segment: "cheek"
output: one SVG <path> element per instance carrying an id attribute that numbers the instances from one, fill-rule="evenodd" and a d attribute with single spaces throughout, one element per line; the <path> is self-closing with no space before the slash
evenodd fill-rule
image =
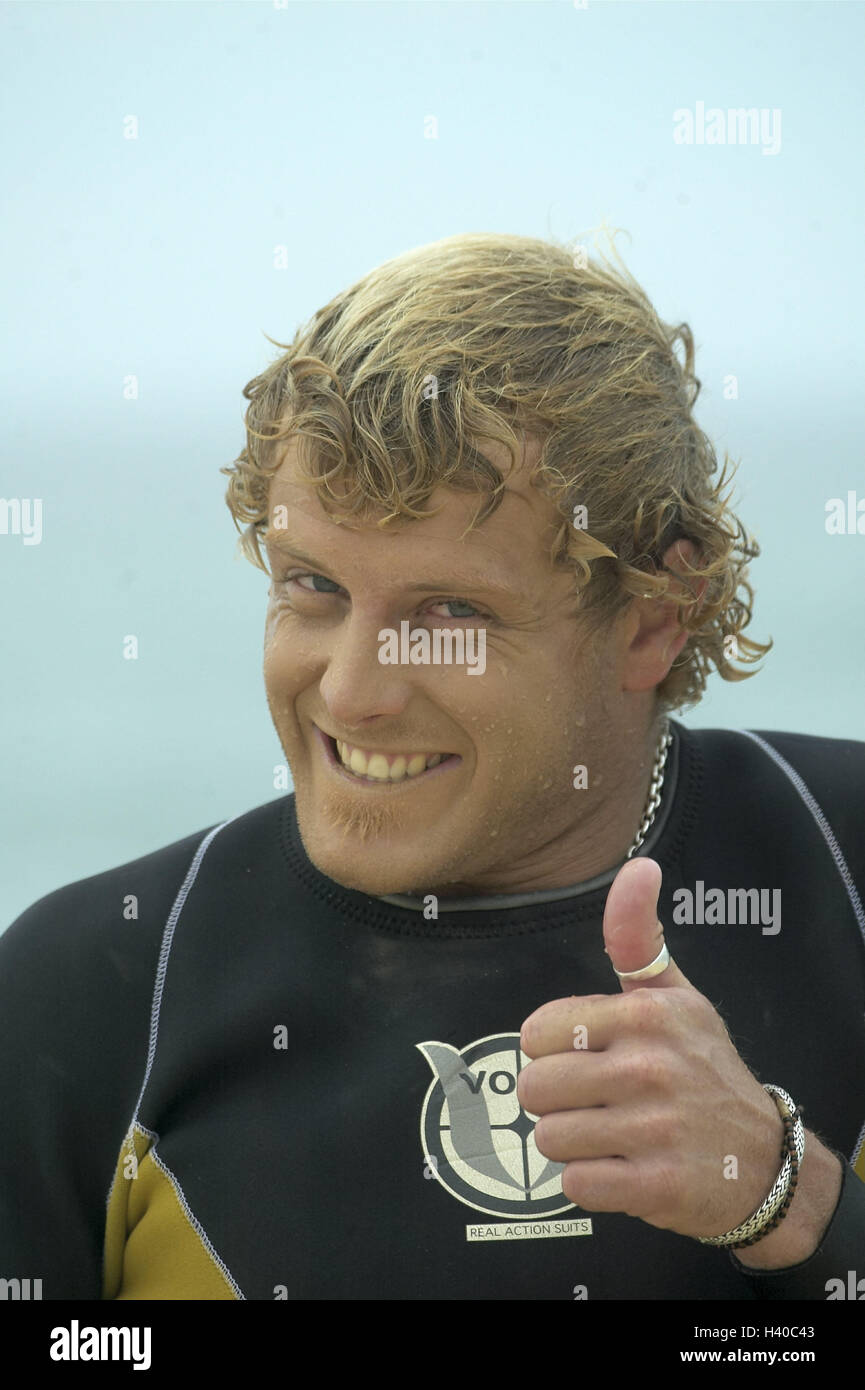
<path id="1" fill-rule="evenodd" d="M 290 622 L 278 606 L 271 604 L 266 615 L 263 651 L 263 671 L 266 688 L 270 696 L 290 694 L 308 684 L 316 667 L 314 654 L 309 648 L 309 644 L 299 640 L 295 625 Z"/>
<path id="2" fill-rule="evenodd" d="M 264 628 L 264 653 L 266 662 L 274 643 L 278 640 L 280 631 L 284 618 L 284 611 L 279 603 L 274 597 L 272 590 L 269 595 Z"/>

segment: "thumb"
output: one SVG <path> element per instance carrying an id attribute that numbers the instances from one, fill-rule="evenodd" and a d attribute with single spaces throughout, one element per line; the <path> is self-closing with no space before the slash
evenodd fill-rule
<path id="1" fill-rule="evenodd" d="M 658 863 L 650 858 L 641 857 L 628 860 L 619 871 L 609 889 L 604 912 L 603 926 L 605 949 L 615 970 L 628 972 L 640 970 L 652 963 L 664 945 L 663 929 L 656 913 L 663 872 Z M 636 981 L 619 981 L 623 993 L 638 988 L 693 987 L 672 960 L 665 970 L 647 979 Z"/>

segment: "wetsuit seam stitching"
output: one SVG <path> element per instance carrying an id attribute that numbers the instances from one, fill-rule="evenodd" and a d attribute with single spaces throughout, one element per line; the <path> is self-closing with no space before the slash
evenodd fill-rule
<path id="1" fill-rule="evenodd" d="M 814 820 L 830 853 L 844 887 L 862 937 L 865 943 L 865 913 L 853 877 L 842 850 L 829 821 L 801 774 L 766 740 L 751 730 L 740 730 L 743 735 L 759 745 L 767 755 L 786 775 Z M 865 1142 L 865 1122 L 864 1120 L 852 1150 L 851 1165 L 855 1162 Z"/>

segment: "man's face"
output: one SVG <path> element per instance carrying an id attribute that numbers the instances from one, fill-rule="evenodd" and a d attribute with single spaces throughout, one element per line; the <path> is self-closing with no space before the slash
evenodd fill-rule
<path id="1" fill-rule="evenodd" d="M 572 574 L 549 563 L 549 546 L 561 518 L 551 503 L 527 483 L 525 466 L 507 480 L 508 492 L 494 515 L 463 536 L 479 496 L 438 489 L 430 505 L 445 504 L 433 518 L 393 522 L 384 529 L 331 519 L 299 472 L 292 443 L 269 491 L 270 513 L 284 505 L 288 523 L 265 540 L 272 575 L 263 668 L 270 711 L 293 776 L 300 833 L 308 854 L 320 870 L 341 884 L 370 894 L 500 892 L 564 885 L 607 866 L 594 853 L 613 819 L 604 810 L 615 796 L 626 733 L 633 737 L 635 708 L 622 691 L 623 645 L 616 626 L 594 637 L 576 610 Z M 485 629 L 486 667 L 481 675 L 466 664 L 383 664 L 379 659 L 381 629 L 399 630 L 405 620 L 410 629 Z M 333 740 L 344 741 L 370 758 L 383 753 L 366 771 L 384 773 L 400 755 L 409 771 L 437 753 L 448 757 L 422 773 L 387 781 L 357 775 L 343 766 Z M 589 788 L 574 789 L 574 767 L 588 766 Z"/>

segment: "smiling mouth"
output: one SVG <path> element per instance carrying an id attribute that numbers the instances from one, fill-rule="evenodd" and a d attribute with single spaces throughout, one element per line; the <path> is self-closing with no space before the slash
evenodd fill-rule
<path id="1" fill-rule="evenodd" d="M 380 788 L 389 788 L 424 778 L 449 764 L 461 762 L 459 755 L 447 753 L 397 753 L 363 749 L 336 739 L 314 726 L 325 748 L 330 762 L 341 773 L 357 783 Z"/>

